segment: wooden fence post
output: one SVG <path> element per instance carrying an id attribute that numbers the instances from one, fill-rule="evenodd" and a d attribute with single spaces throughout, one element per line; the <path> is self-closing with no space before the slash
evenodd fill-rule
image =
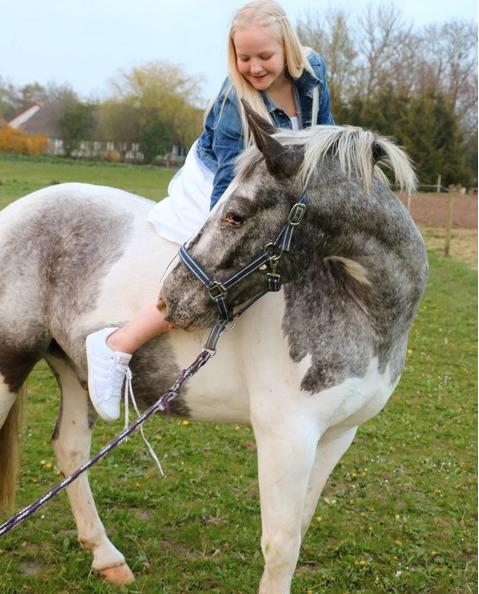
<path id="1" fill-rule="evenodd" d="M 444 257 L 449 257 L 450 253 L 450 246 L 452 233 L 453 213 L 454 198 L 455 186 L 449 186 L 448 199 L 448 213 L 446 233 L 446 238 L 444 252 Z"/>
<path id="2" fill-rule="evenodd" d="M 437 182 L 436 189 L 437 193 L 440 193 L 441 191 L 441 187 L 442 177 L 440 173 L 437 178 Z"/>

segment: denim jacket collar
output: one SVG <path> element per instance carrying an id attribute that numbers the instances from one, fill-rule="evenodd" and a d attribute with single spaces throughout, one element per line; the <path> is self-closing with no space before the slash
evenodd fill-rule
<path id="1" fill-rule="evenodd" d="M 314 88 L 319 85 L 323 85 L 325 83 L 321 79 L 313 74 L 309 73 L 305 68 L 303 72 L 299 78 L 293 81 L 298 91 L 300 96 L 304 94 L 312 99 Z"/>

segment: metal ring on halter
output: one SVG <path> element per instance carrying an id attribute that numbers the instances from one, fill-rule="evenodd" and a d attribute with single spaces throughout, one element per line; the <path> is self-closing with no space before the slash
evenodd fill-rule
<path id="1" fill-rule="evenodd" d="M 275 243 L 271 242 L 265 245 L 265 252 L 270 253 L 271 253 L 270 260 L 276 261 L 280 259 L 282 255 L 282 251 L 280 247 Z"/>

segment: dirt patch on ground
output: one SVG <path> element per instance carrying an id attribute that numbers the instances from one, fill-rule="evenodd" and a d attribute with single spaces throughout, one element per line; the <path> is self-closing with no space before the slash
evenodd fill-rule
<path id="1" fill-rule="evenodd" d="M 426 226 L 432 228 L 446 228 L 448 216 L 448 206 L 449 194 L 421 193 L 417 193 L 412 195 L 411 206 L 411 213 L 416 223 L 420 226 Z M 455 195 L 453 195 L 453 229 L 477 229 L 478 225 L 478 206 L 477 195 L 471 196 Z M 407 200 L 406 196 L 401 194 L 400 197 L 405 205 Z"/>
<path id="2" fill-rule="evenodd" d="M 477 233 L 478 223 L 478 206 L 477 195 L 471 196 L 458 195 L 453 194 L 453 221 L 449 254 L 451 258 L 464 262 L 470 267 L 477 270 L 478 250 L 478 237 Z M 428 248 L 444 255 L 446 239 L 446 231 L 448 215 L 448 207 L 449 195 L 445 194 L 425 193 L 417 193 L 412 195 L 411 206 L 411 213 L 414 220 L 420 229 L 426 242 Z M 407 206 L 407 197 L 401 193 L 400 197 L 403 203 Z"/>

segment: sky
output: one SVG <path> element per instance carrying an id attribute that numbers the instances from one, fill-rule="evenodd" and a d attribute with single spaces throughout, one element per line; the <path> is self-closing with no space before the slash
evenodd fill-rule
<path id="1" fill-rule="evenodd" d="M 201 79 L 202 95 L 205 102 L 216 95 L 226 74 L 226 42 L 230 21 L 235 11 L 244 4 L 244 0 L 74 0 L 25 0 L 21 1 L 0 0 L 0 79 L 18 86 L 36 81 L 44 85 L 49 83 L 68 84 L 83 98 L 104 99 L 110 92 L 109 81 L 119 78 L 120 72 L 157 60 L 181 66 L 187 74 Z M 477 20 L 476 0 L 397 0 L 393 3 L 401 10 L 404 21 L 418 27 L 434 22 L 444 22 L 455 18 Z M 279 0 L 293 24 L 308 13 L 319 15 L 329 7 L 342 7 L 351 15 L 351 27 L 355 22 L 355 17 L 369 5 L 377 5 L 379 0 L 339 0 L 333 3 L 328 0 Z"/>

